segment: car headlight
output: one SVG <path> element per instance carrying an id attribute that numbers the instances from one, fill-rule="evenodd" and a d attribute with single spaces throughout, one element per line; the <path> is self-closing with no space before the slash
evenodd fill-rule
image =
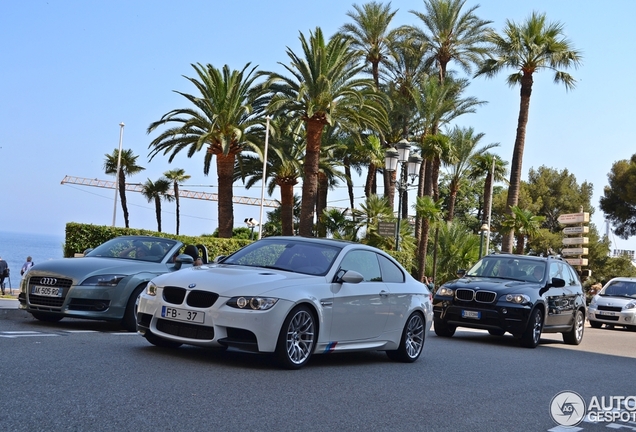
<path id="1" fill-rule="evenodd" d="M 157 286 L 151 281 L 147 283 L 146 290 L 146 294 L 150 295 L 151 296 L 156 296 L 157 292 Z"/>
<path id="2" fill-rule="evenodd" d="M 505 300 L 512 303 L 519 304 L 530 303 L 530 297 L 524 294 L 509 294 L 505 296 Z"/>
<path id="3" fill-rule="evenodd" d="M 267 310 L 271 308 L 275 305 L 278 300 L 277 298 L 261 297 L 247 297 L 239 296 L 237 297 L 232 297 L 226 304 L 231 307 L 240 309 L 263 310 Z"/>
<path id="4" fill-rule="evenodd" d="M 440 287 L 436 294 L 437 294 L 440 296 L 446 296 L 451 297 L 454 295 L 454 291 L 452 289 L 448 288 L 441 286 L 443 287 Z"/>
<path id="5" fill-rule="evenodd" d="M 627 304 L 623 307 L 624 310 L 628 310 L 636 308 L 636 303 L 632 302 L 631 302 Z"/>
<path id="6" fill-rule="evenodd" d="M 99 286 L 113 287 L 117 285 L 120 281 L 126 277 L 126 275 L 112 274 L 107 274 L 105 275 L 101 275 L 89 277 L 80 284 L 86 286 L 86 285 Z"/>

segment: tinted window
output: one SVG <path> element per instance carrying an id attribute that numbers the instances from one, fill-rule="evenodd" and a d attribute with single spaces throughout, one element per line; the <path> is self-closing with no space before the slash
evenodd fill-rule
<path id="1" fill-rule="evenodd" d="M 378 255 L 378 258 L 380 265 L 382 273 L 382 280 L 385 282 L 395 282 L 399 283 L 404 282 L 405 278 L 403 273 L 401 269 L 390 260 L 382 255 Z"/>
<path id="2" fill-rule="evenodd" d="M 352 270 L 361 274 L 365 281 L 382 281 L 382 277 L 378 260 L 376 253 L 369 251 L 355 250 L 348 253 L 344 258 L 341 264 L 340 268 L 344 270 Z"/>

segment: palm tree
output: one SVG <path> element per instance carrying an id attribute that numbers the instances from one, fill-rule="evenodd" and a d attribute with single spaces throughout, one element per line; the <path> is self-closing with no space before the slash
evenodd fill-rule
<path id="1" fill-rule="evenodd" d="M 112 154 L 105 154 L 105 161 L 104 166 L 105 174 L 113 175 L 117 175 L 117 170 L 118 162 L 120 162 L 120 167 L 118 180 L 118 187 L 124 218 L 126 228 L 129 228 L 129 217 L 125 192 L 126 186 L 126 177 L 133 175 L 145 170 L 145 168 L 137 165 L 136 163 L 138 156 L 133 154 L 132 149 L 123 150 L 121 154 L 121 160 L 119 160 L 119 149 L 115 149 Z"/>
<path id="2" fill-rule="evenodd" d="M 435 201 L 432 197 L 427 195 L 428 196 L 417 197 L 415 207 L 417 219 L 418 218 L 422 220 L 422 235 L 421 244 L 427 245 L 429 232 L 429 227 L 437 227 L 443 219 L 443 213 L 441 208 L 443 200 L 439 200 Z M 425 268 L 427 256 L 427 248 L 426 247 L 418 249 L 417 257 L 418 261 L 417 265 L 418 273 L 418 280 L 423 281 L 423 277 L 425 276 Z"/>
<path id="3" fill-rule="evenodd" d="M 488 222 L 488 212 L 491 208 L 492 194 L 492 190 L 494 183 L 506 181 L 507 169 L 508 162 L 502 160 L 498 155 L 487 152 L 475 156 L 471 162 L 471 168 L 468 174 L 469 178 L 475 180 L 485 177 L 483 196 L 483 206 L 479 211 L 479 218 L 480 224 Z"/>
<path id="4" fill-rule="evenodd" d="M 355 65 L 356 53 L 350 49 L 350 40 L 336 36 L 326 43 L 321 28 L 316 28 L 315 32 L 311 32 L 308 41 L 302 33 L 300 37 L 304 58 L 299 56 L 288 48 L 287 53 L 291 60 L 291 65 L 281 65 L 293 76 L 287 77 L 271 71 L 265 86 L 270 89 L 273 95 L 269 109 L 273 113 L 284 113 L 304 121 L 307 140 L 302 191 L 301 216 L 299 231 L 300 236 L 312 236 L 322 135 L 325 125 L 342 124 L 344 129 L 365 128 L 380 130 L 386 122 L 386 98 L 380 93 L 375 91 L 372 80 L 356 78 L 363 67 Z"/>
<path id="5" fill-rule="evenodd" d="M 531 239 L 539 234 L 541 226 L 545 219 L 545 216 L 536 216 L 530 211 L 521 209 L 514 205 L 511 209 L 511 214 L 506 215 L 504 220 L 502 223 L 502 231 L 506 234 L 511 232 L 515 235 L 517 242 L 515 250 L 515 254 L 523 254 L 525 243 L 525 238 Z"/>
<path id="6" fill-rule="evenodd" d="M 179 235 L 180 221 L 180 212 L 179 189 L 179 185 L 185 181 L 191 178 L 191 176 L 186 174 L 184 169 L 175 169 L 164 172 L 165 177 L 172 182 L 176 207 L 176 235 Z"/>
<path id="7" fill-rule="evenodd" d="M 546 15 L 534 12 L 522 25 L 508 20 L 501 35 L 492 30 L 488 32 L 488 39 L 492 46 L 491 56 L 484 61 L 475 76 L 484 75 L 489 78 L 509 67 L 516 71 L 506 78 L 510 86 L 520 85 L 520 106 L 511 167 L 507 204 L 509 214 L 513 215 L 511 208 L 518 204 L 526 130 L 533 83 L 533 74 L 543 69 L 554 70 L 554 82 L 564 84 L 567 90 L 573 89 L 576 82 L 572 76 L 561 69 L 576 68 L 581 64 L 581 55 L 564 35 L 563 25 L 557 22 L 551 23 L 546 22 Z M 502 250 L 511 253 L 514 234 L 513 230 L 503 237 Z"/>
<path id="8" fill-rule="evenodd" d="M 450 61 L 456 61 L 464 71 L 470 72 L 472 64 L 478 64 L 487 51 L 486 40 L 486 34 L 489 29 L 488 25 L 493 21 L 486 21 L 477 17 L 474 12 L 479 6 L 474 6 L 462 13 L 466 0 L 424 0 L 425 13 L 414 11 L 409 11 L 419 18 L 425 26 L 421 29 L 414 27 L 412 29 L 429 47 L 430 52 L 425 61 L 429 67 L 438 66 L 439 82 L 443 82 L 447 74 L 447 67 Z"/>
<path id="9" fill-rule="evenodd" d="M 497 143 L 488 144 L 478 148 L 480 140 L 484 137 L 484 133 L 475 133 L 473 128 L 464 128 L 456 127 L 450 131 L 449 136 L 452 156 L 450 161 L 445 164 L 449 167 L 449 200 L 447 217 L 447 221 L 452 221 L 454 216 L 454 210 L 455 202 L 459 188 L 460 182 L 466 176 L 472 167 L 471 163 L 474 158 L 485 153 L 487 150 L 500 145 Z"/>
<path id="10" fill-rule="evenodd" d="M 302 174 L 302 169 L 305 147 L 303 142 L 304 138 L 304 133 L 301 122 L 294 122 L 282 115 L 271 120 L 270 125 L 271 135 L 268 144 L 268 159 L 266 169 L 267 194 L 271 197 L 277 185 L 281 191 L 280 208 L 281 234 L 288 236 L 295 235 L 294 216 L 294 209 L 295 203 L 294 188 Z M 235 178 L 243 178 L 247 190 L 262 180 L 264 151 L 257 154 L 247 154 L 237 161 Z"/>
<path id="11" fill-rule="evenodd" d="M 234 163 L 237 155 L 245 149 L 255 148 L 257 143 L 257 130 L 262 130 L 263 116 L 263 109 L 266 104 L 266 88 L 254 83 L 256 78 L 255 67 L 251 69 L 249 63 L 241 70 L 231 70 L 226 64 L 221 71 L 210 64 L 204 66 L 200 64 L 192 65 L 198 75 L 198 79 L 185 77 L 199 90 L 199 95 L 191 95 L 177 91 L 195 107 L 175 109 L 163 115 L 160 120 L 152 122 L 147 131 L 149 134 L 160 126 L 172 124 L 177 125 L 164 131 L 150 143 L 150 160 L 160 153 L 165 155 L 170 153 L 169 162 L 173 160 L 178 153 L 185 149 L 189 158 L 204 149 L 204 174 L 208 175 L 212 158 L 216 155 L 216 168 L 218 179 L 218 235 L 222 238 L 231 238 L 234 220 L 233 211 L 233 183 Z"/>
<path id="12" fill-rule="evenodd" d="M 161 223 L 161 200 L 171 201 L 175 198 L 168 193 L 172 183 L 167 179 L 162 177 L 155 182 L 152 182 L 149 178 L 142 186 L 142 195 L 150 202 L 154 201 L 157 221 L 158 225 L 158 232 L 162 232 Z"/>

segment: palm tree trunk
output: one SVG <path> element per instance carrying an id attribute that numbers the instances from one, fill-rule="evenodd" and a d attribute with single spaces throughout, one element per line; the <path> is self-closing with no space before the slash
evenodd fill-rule
<path id="1" fill-rule="evenodd" d="M 416 250 L 419 251 L 422 241 L 423 227 L 423 223 L 422 218 L 416 216 L 415 224 L 415 228 Z M 424 196 L 425 168 L 426 166 L 424 162 L 420 166 L 420 170 L 418 180 L 417 198 Z M 418 280 L 423 281 L 424 269 L 425 261 L 421 263 L 418 253 L 417 272 L 417 276 Z"/>
<path id="2" fill-rule="evenodd" d="M 227 156 L 221 153 L 216 155 L 216 163 L 218 179 L 218 234 L 219 238 L 231 238 L 233 231 L 233 174 L 234 170 L 235 154 L 230 152 Z"/>
<path id="3" fill-rule="evenodd" d="M 530 100 L 532 89 L 533 79 L 531 74 L 524 74 L 521 80 L 520 101 L 520 106 L 516 136 L 511 165 L 510 178 L 510 182 L 508 192 L 506 212 L 512 215 L 511 207 L 516 206 L 518 203 L 522 167 L 522 163 L 525 141 L 526 129 L 528 118 Z M 512 230 L 503 236 L 502 247 L 502 252 L 512 253 L 514 231 Z"/>
<path id="4" fill-rule="evenodd" d="M 348 158 L 345 158 L 345 162 L 344 166 L 346 179 L 347 189 L 349 199 L 350 203 L 350 209 L 353 210 L 355 205 L 355 200 L 353 187 L 353 183 L 351 175 L 351 167 Z"/>
<path id="5" fill-rule="evenodd" d="M 316 201 L 318 178 L 319 160 L 321 141 L 325 120 L 313 117 L 306 120 L 307 134 L 307 145 L 305 159 L 303 166 L 304 172 L 302 191 L 301 212 L 300 216 L 299 231 L 299 236 L 309 237 L 313 236 L 314 218 L 314 212 L 316 205 Z"/>
<path id="6" fill-rule="evenodd" d="M 161 223 L 161 200 L 160 196 L 157 196 L 153 199 L 155 199 L 155 205 L 156 217 L 158 225 L 158 232 L 162 232 Z"/>
<path id="7" fill-rule="evenodd" d="M 422 238 L 418 246 L 418 251 L 417 255 L 418 263 L 418 279 L 421 283 L 424 281 L 426 260 L 427 254 L 427 246 L 429 234 L 429 220 L 423 218 L 422 223 Z"/>
<path id="8" fill-rule="evenodd" d="M 524 251 L 525 243 L 525 236 L 521 235 L 516 235 L 516 241 L 515 254 L 522 255 L 523 255 Z"/>
<path id="9" fill-rule="evenodd" d="M 281 233 L 285 236 L 293 236 L 294 234 L 293 214 L 294 200 L 294 195 L 293 188 L 296 183 L 289 183 L 280 184 L 281 201 L 281 205 L 280 209 L 281 213 Z"/>
<path id="10" fill-rule="evenodd" d="M 180 221 L 180 208 L 179 193 L 179 189 L 178 184 L 176 181 L 174 184 L 175 201 L 176 207 L 176 235 L 179 235 Z"/>
<path id="11" fill-rule="evenodd" d="M 373 191 L 373 187 L 376 175 L 376 168 L 374 164 L 373 163 L 369 163 L 369 165 L 366 178 L 364 190 L 365 194 L 365 198 L 369 198 L 374 192 Z"/>
<path id="12" fill-rule="evenodd" d="M 125 191 L 125 175 L 123 169 L 120 169 L 119 174 L 119 191 L 120 199 L 124 217 L 125 225 L 126 228 L 129 228 L 129 216 L 127 207 L 127 203 Z"/>
<path id="13" fill-rule="evenodd" d="M 316 201 L 317 225 L 316 230 L 318 237 L 326 237 L 326 227 L 324 223 L 324 211 L 327 206 L 328 184 L 328 179 L 324 173 L 320 172 L 318 175 L 318 185 Z"/>

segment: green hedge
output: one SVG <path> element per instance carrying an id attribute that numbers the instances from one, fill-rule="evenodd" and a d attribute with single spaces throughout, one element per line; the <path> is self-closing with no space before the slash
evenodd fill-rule
<path id="1" fill-rule="evenodd" d="M 208 259 L 211 260 L 220 255 L 227 255 L 252 242 L 251 240 L 241 239 L 225 239 L 208 236 L 194 236 L 174 235 L 141 229 L 126 228 L 75 223 L 70 222 L 66 226 L 66 237 L 64 247 L 64 257 L 72 257 L 76 254 L 80 254 L 89 248 L 93 248 L 115 237 L 126 235 L 145 235 L 161 237 L 179 240 L 185 244 L 203 245 L 207 248 L 208 254 Z"/>

